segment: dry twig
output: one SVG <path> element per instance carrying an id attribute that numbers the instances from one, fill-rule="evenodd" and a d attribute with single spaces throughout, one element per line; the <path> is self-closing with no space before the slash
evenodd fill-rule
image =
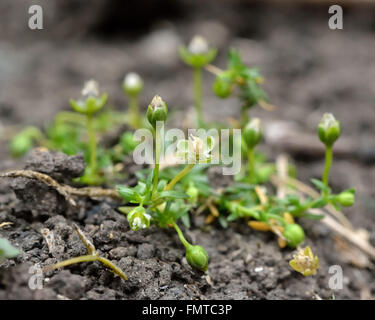
<path id="1" fill-rule="evenodd" d="M 121 198 L 117 191 L 112 189 L 105 189 L 98 187 L 92 187 L 76 188 L 66 185 L 60 184 L 55 180 L 49 176 L 45 174 L 30 170 L 16 170 L 7 172 L 4 173 L 0 173 L 0 178 L 10 178 L 23 177 L 31 179 L 35 179 L 46 184 L 54 189 L 66 199 L 71 205 L 76 206 L 76 203 L 72 197 L 73 196 L 95 198 L 102 198 L 100 197 L 110 198 L 116 201 L 121 201 Z"/>

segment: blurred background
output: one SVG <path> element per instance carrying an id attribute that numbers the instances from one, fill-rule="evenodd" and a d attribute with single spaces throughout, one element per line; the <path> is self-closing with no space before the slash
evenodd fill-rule
<path id="1" fill-rule="evenodd" d="M 191 70 L 180 61 L 177 50 L 179 45 L 187 42 L 197 33 L 206 37 L 212 45 L 219 48 L 219 54 L 214 64 L 225 69 L 229 47 L 239 48 L 246 63 L 259 68 L 266 80 L 264 88 L 277 109 L 271 113 L 258 108 L 253 113 L 266 121 L 292 122 L 308 133 L 315 134 L 316 126 L 324 112 L 333 112 L 342 124 L 344 138 L 348 139 L 348 147 L 338 156 L 332 172 L 333 182 L 340 189 L 355 185 L 360 195 L 354 211 L 358 214 L 351 217 L 355 225 L 373 225 L 374 219 L 370 212 L 375 209 L 373 185 L 375 178 L 374 162 L 375 156 L 375 113 L 374 109 L 375 83 L 375 4 L 373 0 L 333 1 L 315 0 L 305 1 L 197 0 L 155 0 L 151 1 L 133 0 L 53 0 L 0 0 L 0 128 L 5 141 L 8 127 L 31 125 L 41 126 L 52 119 L 57 110 L 69 109 L 68 99 L 78 97 L 84 81 L 93 78 L 99 82 L 103 91 L 109 92 L 109 103 L 119 110 L 127 108 L 127 101 L 121 89 L 124 74 L 131 71 L 139 72 L 146 84 L 141 100 L 144 109 L 155 94 L 161 95 L 172 110 L 191 110 L 192 98 Z M 206 72 L 204 103 L 206 119 L 217 120 L 238 116 L 240 107 L 237 99 L 221 100 L 214 96 L 211 89 L 214 77 Z M 301 178 L 321 175 L 322 157 L 307 156 L 310 140 L 305 140 L 300 150 L 295 151 L 295 159 L 303 164 L 300 174 Z M 344 10 L 344 30 L 330 30 L 328 26 L 328 9 L 331 4 L 341 4 Z M 43 9 L 43 30 L 29 30 L 28 25 L 28 7 L 38 3 Z M 6 141 L 0 142 L 1 171 L 12 166 Z M 290 151 L 282 148 L 280 143 L 278 152 Z M 375 232 L 370 235 L 375 240 Z"/>

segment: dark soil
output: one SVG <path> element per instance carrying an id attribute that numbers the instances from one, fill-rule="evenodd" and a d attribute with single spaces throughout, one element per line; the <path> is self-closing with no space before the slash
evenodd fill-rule
<path id="1" fill-rule="evenodd" d="M 316 294 L 322 298 L 331 299 L 333 292 L 327 288 L 328 281 L 327 262 L 322 259 L 319 275 L 313 278 L 306 279 L 292 271 L 287 264 L 292 255 L 289 250 L 281 251 L 271 235 L 252 232 L 245 224 L 237 223 L 224 230 L 220 229 L 217 225 L 208 227 L 204 225 L 202 216 L 193 215 L 193 227 L 185 232 L 189 240 L 204 246 L 210 257 L 210 271 L 206 274 L 191 270 L 184 257 L 184 249 L 173 230 L 161 230 L 155 227 L 136 232 L 130 230 L 125 216 L 117 212 L 115 204 L 105 202 L 81 201 L 76 209 L 68 208 L 65 200 L 52 189 L 39 182 L 25 178 L 15 178 L 11 185 L 20 199 L 16 201 L 7 188 L 3 188 L 1 220 L 12 222 L 11 227 L 2 230 L 1 235 L 20 248 L 22 253 L 15 259 L 5 263 L 0 279 L 1 287 L 0 298 L 7 299 L 198 299 L 273 299 L 312 298 Z M 130 279 L 125 281 L 117 277 L 97 263 L 85 263 L 73 266 L 57 272 L 49 272 L 45 274 L 44 289 L 32 291 L 28 287 L 30 276 L 30 267 L 36 264 L 43 266 L 52 264 L 69 258 L 85 254 L 86 250 L 72 226 L 73 222 L 79 223 L 82 229 L 102 255 L 106 256 L 124 271 Z M 308 242 L 313 248 L 319 248 L 319 254 L 328 253 L 333 249 L 331 240 L 325 241 L 332 245 L 321 247 L 314 244 L 326 231 L 321 225 L 309 229 Z M 45 168 L 37 165 L 37 159 L 53 158 L 61 159 L 60 153 L 42 157 L 37 152 L 33 162 L 34 169 Z M 347 288 L 336 295 L 340 298 L 351 298 L 352 291 Z M 75 161 L 79 163 L 81 159 L 74 157 Z M 64 212 L 56 210 L 65 208 Z M 48 233 L 49 240 L 45 238 Z"/>
<path id="2" fill-rule="evenodd" d="M 76 36 L 80 41 L 54 38 L 47 31 L 39 36 L 29 33 L 0 47 L 0 86 L 3 91 L 0 102 L 1 126 L 36 124 L 41 126 L 51 119 L 57 111 L 68 108 L 67 102 L 70 97 L 76 97 L 84 80 L 95 77 L 109 94 L 112 104 L 123 110 L 126 103 L 120 88 L 123 74 L 134 69 L 146 79 L 146 89 L 142 99 L 145 107 L 155 93 L 160 94 L 167 102 L 173 112 L 175 123 L 181 124 L 191 103 L 190 71 L 179 62 L 175 47 L 179 42 L 186 41 L 196 32 L 203 33 L 223 51 L 215 64 L 225 67 L 226 49 L 231 45 L 240 49 L 246 62 L 258 66 L 267 79 L 265 87 L 277 109 L 273 114 L 257 108 L 253 113 L 266 121 L 292 121 L 312 134 L 323 112 L 333 112 L 341 122 L 344 136 L 350 137 L 371 154 L 375 134 L 373 102 L 375 67 L 373 53 L 375 49 L 374 26 L 375 19 L 370 11 L 351 8 L 345 14 L 345 30 L 331 32 L 327 26 L 327 9 L 255 6 L 227 7 L 223 10 L 213 9 L 214 19 L 197 5 L 190 5 L 190 14 L 179 21 L 150 26 L 150 33 L 124 40 L 114 31 L 106 42 L 94 37 L 97 28 L 108 31 L 103 20 L 97 26 L 91 21 L 85 35 Z M 59 194 L 39 182 L 18 178 L 11 181 L 0 180 L 0 223 L 6 221 L 14 224 L 0 229 L 0 234 L 22 251 L 18 257 L 3 264 L 0 269 L 0 299 L 297 299 L 313 299 L 317 295 L 324 299 L 360 299 L 366 292 L 375 295 L 374 269 L 369 268 L 359 269 L 346 261 L 336 246 L 332 232 L 320 222 L 300 221 L 306 230 L 306 242 L 320 258 L 320 268 L 317 276 L 305 278 L 290 269 L 288 262 L 293 252 L 289 249 L 280 250 L 272 234 L 253 231 L 240 221 L 223 230 L 218 224 L 204 226 L 204 216 L 192 216 L 192 228 L 185 231 L 189 240 L 205 247 L 210 257 L 209 273 L 203 274 L 192 270 L 184 259 L 184 249 L 173 230 L 151 228 L 136 232 L 130 230 L 125 217 L 116 211 L 116 204 L 111 202 L 80 199 L 76 208 L 71 208 Z M 362 160 L 353 154 L 342 158 L 336 157 L 331 176 L 334 190 L 357 187 L 356 206 L 344 211 L 355 227 L 367 229 L 371 242 L 375 245 L 375 218 L 372 212 L 375 207 L 373 184 L 375 177 L 374 162 Z M 86 253 L 73 227 L 76 222 L 92 241 L 100 253 L 118 265 L 130 279 L 124 282 L 97 263 L 86 263 L 47 273 L 42 290 L 29 290 L 30 267 L 36 264 L 47 265 Z M 84 170 L 80 156 L 69 158 L 59 155 L 47 155 L 43 162 L 29 159 L 28 167 L 51 175 L 61 181 L 78 175 Z M 236 99 L 222 100 L 213 97 L 207 84 L 204 105 L 207 119 L 218 120 L 238 115 L 239 107 Z M 304 181 L 320 177 L 323 161 L 320 157 L 299 157 L 294 159 L 299 169 L 299 178 Z M 328 267 L 337 264 L 343 267 L 345 288 L 333 292 L 328 286 Z M 0 170 L 23 168 L 25 160 L 11 161 L 5 141 L 0 144 Z M 54 239 L 53 249 L 48 246 L 42 234 L 47 228 Z M 273 159 L 283 149 L 270 150 Z M 207 83 L 212 83 L 213 76 L 206 74 Z"/>

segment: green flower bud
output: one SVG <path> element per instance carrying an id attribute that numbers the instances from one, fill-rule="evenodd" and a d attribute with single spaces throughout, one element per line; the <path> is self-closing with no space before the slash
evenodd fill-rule
<path id="1" fill-rule="evenodd" d="M 197 188 L 195 187 L 193 183 L 190 183 L 188 188 L 186 192 L 187 195 L 189 195 L 189 202 L 192 203 L 196 203 L 198 198 L 199 192 Z"/>
<path id="2" fill-rule="evenodd" d="M 253 118 L 245 127 L 243 131 L 243 134 L 244 140 L 249 148 L 254 148 L 260 141 L 262 137 L 262 131 L 260 119 L 256 118 Z"/>
<path id="3" fill-rule="evenodd" d="M 33 147 L 34 143 L 34 141 L 39 139 L 42 135 L 38 128 L 32 127 L 28 127 L 15 136 L 13 138 L 10 143 L 10 149 L 12 156 L 17 157 L 19 157 L 25 154 Z"/>
<path id="4" fill-rule="evenodd" d="M 13 157 L 19 157 L 25 154 L 33 147 L 33 143 L 32 139 L 28 136 L 20 135 L 16 135 L 11 141 L 10 146 L 10 150 Z"/>
<path id="5" fill-rule="evenodd" d="M 185 46 L 181 46 L 179 50 L 180 56 L 183 61 L 187 64 L 193 67 L 197 67 L 199 68 L 204 66 L 208 64 L 213 61 L 217 53 L 217 49 L 209 47 L 206 39 L 201 36 L 197 35 L 192 39 L 187 48 Z"/>
<path id="6" fill-rule="evenodd" d="M 127 215 L 127 219 L 129 223 L 131 230 L 136 231 L 140 230 L 141 229 L 148 228 L 150 225 L 151 216 L 150 215 L 146 213 L 146 211 L 143 207 L 139 206 L 140 207 L 137 207 L 128 213 L 130 214 Z"/>
<path id="7" fill-rule="evenodd" d="M 136 147 L 138 144 L 138 142 L 134 140 L 133 133 L 131 132 L 127 132 L 123 133 L 120 139 L 120 143 L 122 150 L 123 153 L 127 155 L 131 153 Z"/>
<path id="8" fill-rule="evenodd" d="M 167 117 L 168 111 L 166 103 L 164 102 L 160 96 L 156 95 L 152 100 L 149 106 L 148 107 L 146 115 L 149 122 L 155 129 L 156 125 L 156 121 L 165 121 Z"/>
<path id="9" fill-rule="evenodd" d="M 340 122 L 336 120 L 334 116 L 330 113 L 325 113 L 323 116 L 321 121 L 318 126 L 318 134 L 320 139 L 324 144 L 328 146 L 332 146 L 335 141 L 339 138 L 340 134 Z"/>
<path id="10" fill-rule="evenodd" d="M 287 224 L 283 233 L 283 235 L 287 240 L 290 247 L 294 248 L 296 247 L 304 240 L 305 236 L 303 229 L 297 224 Z"/>
<path id="11" fill-rule="evenodd" d="M 142 79 L 137 73 L 131 72 L 125 76 L 122 87 L 125 93 L 129 95 L 135 96 L 139 94 L 143 89 L 143 84 L 144 84 Z"/>
<path id="12" fill-rule="evenodd" d="M 229 96 L 232 92 L 233 84 L 233 80 L 231 74 L 232 73 L 228 71 L 224 71 L 218 75 L 213 85 L 213 90 L 216 95 L 221 98 L 225 98 Z"/>
<path id="13" fill-rule="evenodd" d="M 107 101 L 108 96 L 105 94 L 99 95 L 99 89 L 98 84 L 95 80 L 91 80 L 86 82 L 82 90 L 82 98 L 78 100 L 70 100 L 71 107 L 77 112 L 82 113 L 87 115 L 91 115 L 97 112 L 103 108 Z"/>
<path id="14" fill-rule="evenodd" d="M 190 266 L 204 272 L 207 271 L 208 267 L 209 256 L 208 255 L 203 247 L 198 245 L 191 245 L 187 247 L 186 252 L 186 259 Z"/>
<path id="15" fill-rule="evenodd" d="M 337 195 L 337 201 L 343 206 L 351 206 L 354 204 L 355 200 L 355 198 L 354 191 L 344 191 Z"/>

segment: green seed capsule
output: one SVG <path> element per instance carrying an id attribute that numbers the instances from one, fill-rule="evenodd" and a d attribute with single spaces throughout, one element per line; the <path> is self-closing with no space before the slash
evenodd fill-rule
<path id="1" fill-rule="evenodd" d="M 195 268 L 204 272 L 207 271 L 208 267 L 209 256 L 208 255 L 203 247 L 198 245 L 190 245 L 186 250 L 186 259 L 190 266 Z"/>
<path id="2" fill-rule="evenodd" d="M 294 248 L 298 246 L 304 240 L 305 236 L 303 229 L 297 224 L 287 224 L 283 233 L 283 235 L 287 240 L 290 247 Z"/>
<path id="3" fill-rule="evenodd" d="M 187 190 L 186 189 L 186 194 L 189 195 L 189 202 L 194 204 L 195 203 L 197 202 L 199 193 L 198 189 L 195 187 L 193 183 L 190 183 L 190 184 Z"/>
<path id="4" fill-rule="evenodd" d="M 254 148 L 260 141 L 262 137 L 262 131 L 260 119 L 256 118 L 253 118 L 245 127 L 243 131 L 243 137 L 245 142 L 249 149 L 250 148 Z"/>
<path id="5" fill-rule="evenodd" d="M 338 202 L 343 206 L 351 206 L 353 205 L 355 201 L 355 197 L 354 192 L 349 191 L 345 191 L 341 193 L 337 196 L 337 198 Z"/>
<path id="6" fill-rule="evenodd" d="M 136 231 L 147 228 L 151 225 L 150 224 L 151 216 L 150 215 L 146 213 L 146 211 L 143 207 L 139 206 L 140 207 L 137 207 L 128 213 L 130 214 L 127 215 L 127 219 L 129 223 L 131 230 Z"/>
<path id="7" fill-rule="evenodd" d="M 153 99 L 148 107 L 146 115 L 149 122 L 155 129 L 156 125 L 156 121 L 165 121 L 167 117 L 168 111 L 166 103 L 164 102 L 160 96 L 156 95 Z"/>
<path id="8" fill-rule="evenodd" d="M 318 134 L 320 139 L 324 144 L 328 146 L 332 146 L 337 139 L 339 138 L 341 129 L 340 126 L 340 122 L 336 120 L 334 116 L 330 113 L 325 113 L 327 114 L 324 114 L 322 119 L 318 126 Z"/>
<path id="9" fill-rule="evenodd" d="M 225 98 L 229 96 L 232 93 L 233 83 L 231 72 L 227 71 L 224 71 L 218 75 L 213 85 L 213 90 L 216 95 L 221 98 Z"/>

